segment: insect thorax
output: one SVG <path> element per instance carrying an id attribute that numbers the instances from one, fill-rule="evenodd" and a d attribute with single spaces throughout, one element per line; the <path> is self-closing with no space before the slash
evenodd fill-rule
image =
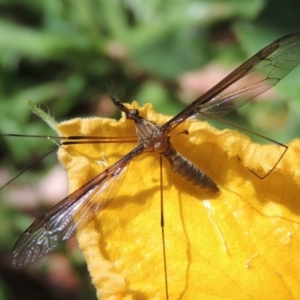
<path id="1" fill-rule="evenodd" d="M 164 132 L 162 131 L 160 126 L 156 124 L 144 119 L 140 119 L 139 122 L 136 122 L 136 129 L 137 135 L 139 139 L 139 143 L 143 145 L 146 151 L 162 153 L 164 152 L 168 149 L 170 144 L 168 135 Z"/>

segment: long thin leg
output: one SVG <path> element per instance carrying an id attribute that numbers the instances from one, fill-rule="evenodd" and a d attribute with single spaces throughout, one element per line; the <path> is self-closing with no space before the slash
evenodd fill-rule
<path id="1" fill-rule="evenodd" d="M 166 253 L 165 241 L 164 226 L 164 213 L 163 194 L 163 181 L 162 162 L 162 156 L 160 156 L 160 193 L 161 219 L 161 224 L 162 240 L 163 256 L 164 268 L 165 286 L 166 295 L 166 299 L 169 299 L 168 286 L 167 268 Z"/>

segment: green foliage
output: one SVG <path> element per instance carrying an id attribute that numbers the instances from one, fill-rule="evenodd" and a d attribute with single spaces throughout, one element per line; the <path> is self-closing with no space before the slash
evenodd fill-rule
<path id="1" fill-rule="evenodd" d="M 114 83 L 114 92 L 117 98 L 125 102 L 137 101 L 141 103 L 151 102 L 159 112 L 172 115 L 180 111 L 186 105 L 182 102 L 195 99 L 182 99 L 178 79 L 188 71 L 199 70 L 212 62 L 231 68 L 238 65 L 275 39 L 298 30 L 300 4 L 295 1 L 267 0 L 244 1 L 228 0 L 178 0 L 172 1 L 150 0 L 146 1 L 96 0 L 46 0 L 42 1 L 30 0 L 0 0 L 0 133 L 9 133 L 51 135 L 56 134 L 32 113 L 25 100 L 29 99 L 59 121 L 77 116 L 105 115 L 104 111 L 94 111 L 101 101 L 107 99 L 106 84 Z M 300 99 L 300 66 L 275 87 L 282 99 L 271 103 L 253 101 L 242 108 L 239 116 L 235 115 L 238 124 L 255 130 L 283 142 L 299 135 Z M 50 141 L 8 138 L 0 140 L 0 166 L 6 170 L 12 170 L 14 166 L 22 170 L 37 156 L 43 154 L 52 146 Z M 10 230 L 6 225 L 5 230 L 11 234 L 0 234 L 2 244 L 12 244 L 11 237 L 16 228 Z M 1 215 L 2 220 L 19 220 L 16 224 L 21 222 L 17 214 L 4 210 Z M 41 173 L 30 173 L 28 180 L 34 185 Z M 53 165 L 53 159 L 47 165 Z M 200 95 L 194 94 L 194 98 Z"/>

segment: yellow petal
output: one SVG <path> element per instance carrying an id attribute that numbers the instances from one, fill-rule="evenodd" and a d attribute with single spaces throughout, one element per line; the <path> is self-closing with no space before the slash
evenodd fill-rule
<path id="1" fill-rule="evenodd" d="M 204 122 L 189 120 L 178 127 L 171 140 L 176 149 L 208 174 L 219 186 L 221 192 L 215 194 L 191 185 L 180 178 L 171 170 L 167 162 L 163 160 L 163 194 L 168 292 L 171 299 L 300 299 L 300 200 L 299 139 L 289 143 L 289 149 L 275 170 L 266 178 L 261 180 L 248 169 L 264 174 L 274 166 L 284 149 L 276 145 L 263 146 L 253 143 L 246 137 L 232 130 L 218 131 Z M 160 177 L 159 156 L 154 153 L 140 155 L 134 159 L 112 188 L 112 193 L 105 193 L 107 207 L 76 236 L 87 261 L 89 270 L 99 298 L 104 299 L 166 299 L 160 214 Z M 68 173 L 70 193 L 75 190 L 109 166 L 135 147 L 135 143 L 67 146 L 60 150 L 59 156 Z M 102 118 L 76 119 L 62 123 L 57 128 L 61 135 L 80 135 L 123 136 L 134 135 L 134 124 L 123 117 L 119 122 Z M 165 123 L 169 118 L 155 113 L 151 105 L 146 105 L 140 111 L 141 115 L 159 124 Z M 190 132 L 187 136 L 181 132 L 186 129 Z M 138 107 L 135 103 L 130 107 Z"/>

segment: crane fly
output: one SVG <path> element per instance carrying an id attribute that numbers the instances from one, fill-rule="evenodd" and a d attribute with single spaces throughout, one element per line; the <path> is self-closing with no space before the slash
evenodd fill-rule
<path id="1" fill-rule="evenodd" d="M 194 186 L 207 189 L 212 193 L 221 192 L 216 182 L 190 161 L 188 160 L 173 147 L 171 140 L 172 131 L 179 125 L 189 118 L 193 117 L 198 114 L 214 118 L 224 115 L 243 105 L 255 97 L 271 88 L 275 85 L 300 63 L 300 33 L 295 33 L 279 39 L 263 49 L 244 63 L 211 89 L 190 104 L 178 114 L 162 125 L 158 125 L 142 117 L 137 109 L 130 109 L 115 98 L 111 91 L 109 91 L 110 97 L 115 106 L 126 115 L 127 120 L 134 121 L 137 137 L 130 141 L 137 141 L 137 146 L 123 157 L 91 180 L 69 195 L 33 223 L 21 236 L 14 247 L 12 255 L 12 265 L 16 270 L 30 265 L 42 257 L 75 234 L 76 230 L 80 230 L 107 206 L 110 200 L 105 198 L 99 200 L 99 196 L 103 195 L 112 187 L 114 182 L 134 158 L 146 152 L 154 152 L 167 161 L 174 172 Z M 89 137 L 61 137 L 61 145 L 68 145 L 74 143 L 86 143 Z M 166 262 L 165 264 L 166 294 L 168 298 Z M 104 143 L 112 138 L 103 138 Z"/>

